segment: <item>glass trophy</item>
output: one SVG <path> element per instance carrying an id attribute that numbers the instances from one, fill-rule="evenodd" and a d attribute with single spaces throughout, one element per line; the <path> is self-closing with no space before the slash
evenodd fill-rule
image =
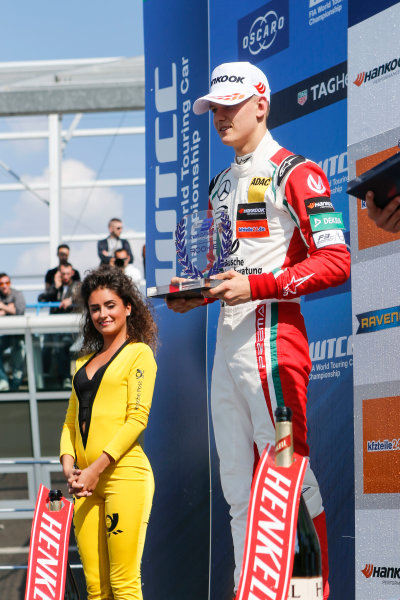
<path id="1" fill-rule="evenodd" d="M 221 280 L 210 279 L 210 277 L 222 271 L 231 251 L 232 239 L 231 223 L 228 214 L 224 212 L 219 212 L 217 217 L 213 210 L 197 211 L 184 216 L 178 223 L 175 232 L 175 242 L 177 256 L 180 268 L 176 276 L 186 278 L 175 285 L 169 284 L 147 288 L 147 297 L 200 297 L 203 291 L 220 284 Z"/>

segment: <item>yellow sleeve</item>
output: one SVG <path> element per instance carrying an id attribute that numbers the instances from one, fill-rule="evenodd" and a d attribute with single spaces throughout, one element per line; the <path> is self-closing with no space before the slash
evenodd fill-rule
<path id="1" fill-rule="evenodd" d="M 76 422 L 76 413 L 78 409 L 78 400 L 74 388 L 73 386 L 67 410 L 66 416 L 62 430 L 60 444 L 60 459 L 63 454 L 68 454 L 74 457 L 76 456 L 75 446 L 76 430 L 75 426 Z M 76 367 L 75 374 L 79 369 L 87 360 L 89 356 L 85 356 L 78 359 L 76 363 Z"/>
<path id="2" fill-rule="evenodd" d="M 76 438 L 75 420 L 77 408 L 77 398 L 74 390 L 73 390 L 70 397 L 67 411 L 66 416 L 62 430 L 60 444 L 60 459 L 63 454 L 68 454 L 75 457 L 75 436 Z"/>
<path id="3" fill-rule="evenodd" d="M 132 363 L 129 370 L 127 392 L 128 396 L 127 401 L 127 407 L 125 423 L 109 443 L 102 449 L 107 453 L 116 461 L 131 448 L 140 434 L 146 428 L 151 406 L 156 374 L 157 366 L 152 351 L 148 345 L 140 344 L 139 350 Z"/>

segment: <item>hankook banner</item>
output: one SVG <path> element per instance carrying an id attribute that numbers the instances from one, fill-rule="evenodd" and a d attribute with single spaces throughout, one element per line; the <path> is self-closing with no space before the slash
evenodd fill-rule
<path id="1" fill-rule="evenodd" d="M 356 600 L 391 600 L 400 596 L 399 511 L 400 488 L 399 483 L 399 400 L 400 378 L 398 364 L 398 350 L 400 346 L 399 268 L 400 234 L 389 233 L 378 228 L 368 217 L 365 201 L 349 197 L 350 212 L 352 255 L 352 312 L 354 349 L 355 483 L 356 560 L 355 564 Z M 353 178 L 393 155 L 399 150 L 400 124 L 397 116 L 400 112 L 400 56 L 398 40 L 398 25 L 400 18 L 400 3 L 395 1 L 349 0 L 349 77 L 348 144 L 349 176 Z"/>

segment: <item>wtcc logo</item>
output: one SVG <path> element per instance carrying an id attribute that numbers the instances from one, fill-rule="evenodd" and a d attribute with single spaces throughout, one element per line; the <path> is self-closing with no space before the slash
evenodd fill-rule
<path id="1" fill-rule="evenodd" d="M 238 51 L 240 60 L 249 60 L 254 63 L 265 59 L 265 58 L 282 50 L 289 46 L 289 17 L 288 0 L 273 0 L 257 10 L 244 17 L 238 21 L 238 33 L 239 47 Z"/>

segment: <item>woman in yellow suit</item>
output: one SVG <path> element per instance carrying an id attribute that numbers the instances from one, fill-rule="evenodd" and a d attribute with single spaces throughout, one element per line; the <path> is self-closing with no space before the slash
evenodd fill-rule
<path id="1" fill-rule="evenodd" d="M 82 283 L 81 292 L 84 305 L 83 338 L 83 356 L 78 360 L 71 395 L 61 438 L 60 458 L 69 490 L 75 497 L 74 524 L 76 537 L 87 583 L 88 600 L 142 600 L 140 566 L 154 489 L 154 481 L 150 464 L 143 450 L 141 438 L 148 421 L 156 373 L 156 365 L 151 348 L 155 349 L 157 332 L 150 310 L 129 278 L 117 267 L 103 267 L 88 274 Z"/>

